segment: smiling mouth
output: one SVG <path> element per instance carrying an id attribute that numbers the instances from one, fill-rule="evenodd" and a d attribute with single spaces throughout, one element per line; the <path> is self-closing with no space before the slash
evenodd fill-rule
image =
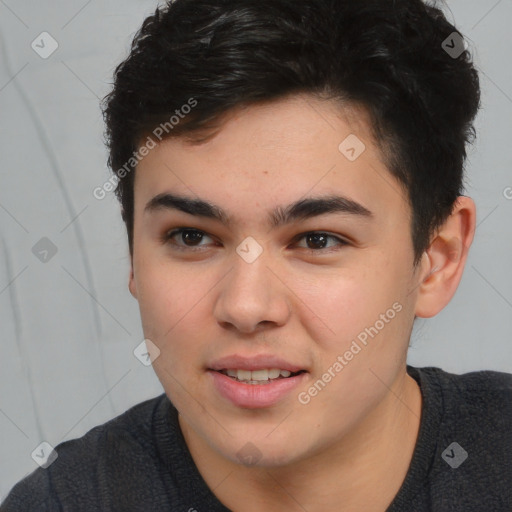
<path id="1" fill-rule="evenodd" d="M 297 372 L 289 372 L 291 371 L 273 368 L 273 369 L 248 370 L 236 369 L 230 369 L 214 370 L 236 381 L 241 382 L 246 384 L 261 385 L 269 384 L 275 381 L 290 378 L 306 372 L 304 369 Z"/>

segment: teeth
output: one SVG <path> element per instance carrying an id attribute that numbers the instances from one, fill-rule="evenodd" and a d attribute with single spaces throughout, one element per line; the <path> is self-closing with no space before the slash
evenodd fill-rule
<path id="1" fill-rule="evenodd" d="M 272 370 L 268 370 L 268 375 L 269 379 L 275 379 L 279 377 L 280 373 L 281 373 L 279 369 L 270 369 Z"/>
<path id="2" fill-rule="evenodd" d="M 277 369 L 262 369 L 253 371 L 238 369 L 228 369 L 224 371 L 228 376 L 233 377 L 240 381 L 255 381 L 260 382 L 267 381 L 270 379 L 277 379 L 280 375 L 284 378 L 290 377 L 291 373 L 290 371 Z"/>
<path id="3" fill-rule="evenodd" d="M 244 372 L 244 374 L 248 373 L 250 377 L 245 377 L 239 380 L 250 380 L 261 381 L 265 381 L 269 379 L 269 370 L 263 369 L 262 370 L 258 370 L 250 372 Z M 240 375 L 240 371 L 239 369 L 239 373 Z"/>
<path id="4" fill-rule="evenodd" d="M 238 370 L 237 373 L 237 378 L 240 380 L 252 380 L 251 377 L 251 371 L 243 370 Z"/>

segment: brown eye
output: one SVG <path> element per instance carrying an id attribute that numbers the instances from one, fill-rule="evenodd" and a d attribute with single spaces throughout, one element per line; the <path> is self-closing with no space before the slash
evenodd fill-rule
<path id="1" fill-rule="evenodd" d="M 339 247 L 341 246 L 348 245 L 348 243 L 338 237 L 321 232 L 310 232 L 299 236 L 297 239 L 298 241 L 304 239 L 306 242 L 307 247 L 302 247 L 313 252 L 319 252 L 326 249 L 330 249 L 337 246 Z M 336 242 L 335 245 L 328 246 L 329 241 L 332 241 Z"/>
<path id="2" fill-rule="evenodd" d="M 203 233 L 197 231 L 187 230 L 183 230 L 181 233 L 181 239 L 185 244 L 186 245 L 192 245 L 194 246 L 200 242 L 204 236 Z"/>
<path id="3" fill-rule="evenodd" d="M 315 233 L 313 234 L 308 234 L 306 237 L 306 242 L 311 249 L 324 249 L 328 241 L 328 236 L 322 233 Z"/>
<path id="4" fill-rule="evenodd" d="M 211 238 L 206 233 L 192 228 L 180 228 L 165 234 L 162 241 L 165 243 L 169 243 L 181 250 L 182 249 L 200 247 L 204 245 L 199 243 L 205 238 Z"/>

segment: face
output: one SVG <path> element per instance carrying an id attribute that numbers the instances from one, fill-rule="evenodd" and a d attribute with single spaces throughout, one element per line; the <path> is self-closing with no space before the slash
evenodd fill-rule
<path id="1" fill-rule="evenodd" d="M 369 133 L 368 120 L 362 109 L 341 110 L 340 105 L 304 95 L 251 107 L 232 113 L 212 139 L 195 145 L 181 138 L 168 139 L 149 152 L 136 169 L 133 270 L 129 288 L 139 302 L 144 334 L 160 351 L 153 365 L 167 395 L 180 413 L 180 421 L 223 457 L 236 462 L 251 456 L 260 465 L 284 465 L 315 455 L 350 434 L 370 412 L 377 409 L 405 369 L 405 358 L 414 316 L 419 278 L 413 267 L 414 258 L 410 231 L 411 213 L 403 190 L 385 167 Z"/>

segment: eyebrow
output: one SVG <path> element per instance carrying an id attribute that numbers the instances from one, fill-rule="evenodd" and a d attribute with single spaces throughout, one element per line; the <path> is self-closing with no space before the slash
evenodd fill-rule
<path id="1" fill-rule="evenodd" d="M 268 222 L 271 227 L 275 228 L 295 222 L 327 214 L 347 214 L 361 218 L 370 219 L 374 217 L 373 213 L 361 204 L 350 199 L 336 195 L 304 198 L 284 207 L 280 205 L 268 213 Z M 232 218 L 220 207 L 208 201 L 169 193 L 162 193 L 152 198 L 145 206 L 144 213 L 150 213 L 162 210 L 177 210 L 195 216 L 216 220 L 227 226 L 232 225 Z"/>

